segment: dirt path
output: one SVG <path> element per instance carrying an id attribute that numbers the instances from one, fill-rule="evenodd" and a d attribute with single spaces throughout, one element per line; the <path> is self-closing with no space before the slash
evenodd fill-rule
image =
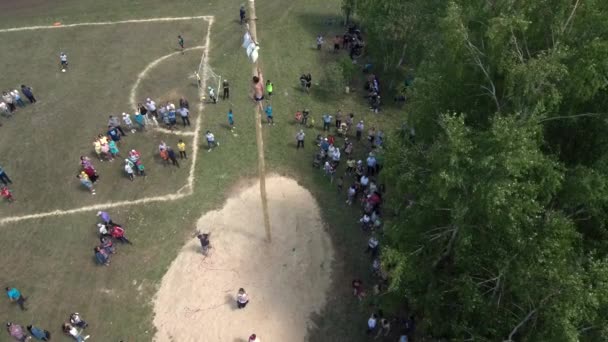
<path id="1" fill-rule="evenodd" d="M 324 304 L 330 285 L 330 268 L 333 255 L 333 247 L 321 221 L 318 207 L 312 195 L 293 180 L 287 178 L 273 176 L 267 178 L 267 183 L 273 228 L 273 241 L 270 245 L 265 239 L 262 213 L 257 184 L 251 185 L 235 196 L 229 199 L 222 209 L 205 214 L 198 222 L 198 230 L 211 232 L 212 247 L 209 257 L 202 256 L 197 238 L 193 238 L 186 244 L 164 277 L 154 303 L 155 311 L 154 323 L 158 330 L 154 341 L 200 341 L 245 342 L 250 333 L 257 333 L 263 342 L 305 341 L 310 313 L 319 311 Z M 240 310 L 236 308 L 235 295 L 239 287 L 245 288 L 251 299 L 248 307 Z"/>

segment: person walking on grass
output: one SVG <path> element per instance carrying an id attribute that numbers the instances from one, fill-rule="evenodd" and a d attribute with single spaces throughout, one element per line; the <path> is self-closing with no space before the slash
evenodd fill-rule
<path id="1" fill-rule="evenodd" d="M 186 148 L 186 144 L 182 141 L 184 140 L 180 139 L 177 144 L 178 150 L 179 151 L 180 159 L 188 159 L 187 157 Z"/>
<path id="2" fill-rule="evenodd" d="M 322 46 L 324 42 L 324 39 L 322 35 L 320 34 L 319 34 L 316 39 L 316 44 L 317 50 L 321 50 Z"/>
<path id="3" fill-rule="evenodd" d="M 30 325 L 26 327 L 29 333 L 36 339 L 42 341 L 49 341 L 51 337 L 51 336 L 50 332 L 41 328 Z"/>
<path id="4" fill-rule="evenodd" d="M 176 157 L 176 155 L 174 151 L 171 147 L 168 147 L 167 150 L 168 156 L 172 163 L 172 165 L 177 167 L 178 168 L 180 167 L 179 163 Z"/>
<path id="5" fill-rule="evenodd" d="M 8 297 L 11 302 L 17 303 L 22 311 L 26 311 L 25 304 L 27 298 L 22 295 L 22 294 L 17 288 L 13 287 L 6 287 L 5 290 Z"/>
<path id="6" fill-rule="evenodd" d="M 269 102 L 265 110 L 268 125 L 274 125 L 273 116 L 273 111 L 272 107 Z"/>
<path id="7" fill-rule="evenodd" d="M 374 313 L 372 313 L 372 314 L 368 320 L 367 324 L 368 328 L 367 330 L 367 334 L 370 335 L 375 331 L 377 324 L 377 315 Z"/>
<path id="8" fill-rule="evenodd" d="M 25 85 L 21 85 L 21 91 L 24 96 L 28 99 L 31 104 L 37 102 L 36 97 L 35 99 L 34 95 L 32 91 L 32 88 Z"/>
<path id="9" fill-rule="evenodd" d="M 190 124 L 189 115 L 189 109 L 186 107 L 181 107 L 178 111 L 182 120 L 183 124 L 184 127 L 192 125 Z"/>
<path id="10" fill-rule="evenodd" d="M 238 291 L 236 301 L 237 299 L 237 307 L 240 309 L 245 308 L 249 301 L 249 299 L 248 295 L 244 289 L 242 288 L 241 287 Z"/>
<path id="11" fill-rule="evenodd" d="M 304 150 L 304 141 L 305 135 L 304 130 L 301 129 L 296 135 L 297 148 L 298 150 L 301 146 Z"/>
<path id="12" fill-rule="evenodd" d="M 184 40 L 182 36 L 180 35 L 178 35 L 178 44 L 180 47 L 182 54 L 184 53 Z"/>
<path id="13" fill-rule="evenodd" d="M 222 99 L 224 100 L 229 99 L 230 95 L 230 90 L 229 81 L 226 79 L 222 81 L 223 93 Z"/>
<path id="14" fill-rule="evenodd" d="M 231 130 L 231 131 L 234 130 L 234 117 L 233 113 L 232 108 L 230 108 L 227 114 L 228 123 Z"/>
<path id="15" fill-rule="evenodd" d="M 8 175 L 6 173 L 4 169 L 0 165 L 0 181 L 5 185 L 12 184 L 12 182 Z"/>
<path id="16" fill-rule="evenodd" d="M 215 140 L 214 134 L 209 131 L 207 131 L 205 135 L 208 145 L 208 152 L 211 152 L 212 148 L 220 145 L 218 144 Z"/>
<path id="17" fill-rule="evenodd" d="M 377 162 L 375 157 L 373 153 L 370 152 L 368 157 L 366 161 L 367 165 L 367 174 L 373 177 L 376 171 Z"/>

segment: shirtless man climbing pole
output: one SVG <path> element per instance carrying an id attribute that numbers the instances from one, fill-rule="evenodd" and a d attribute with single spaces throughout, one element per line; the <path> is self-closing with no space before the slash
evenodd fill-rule
<path id="1" fill-rule="evenodd" d="M 257 75 L 254 75 L 252 80 L 253 86 L 253 98 L 257 105 L 262 111 L 263 109 L 264 91 L 264 83 L 263 76 L 258 66 L 257 71 Z"/>

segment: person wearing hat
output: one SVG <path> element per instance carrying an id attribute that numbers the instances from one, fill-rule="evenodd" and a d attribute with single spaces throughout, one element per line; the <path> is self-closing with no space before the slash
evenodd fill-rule
<path id="1" fill-rule="evenodd" d="M 110 213 L 108 213 L 104 211 L 98 211 L 96 215 L 97 217 L 101 217 L 100 218 L 105 225 L 113 224 L 113 222 L 109 214 Z"/>
<path id="2" fill-rule="evenodd" d="M 304 148 L 304 141 L 305 135 L 304 130 L 301 129 L 296 135 L 297 147 L 298 150 L 300 147 Z"/>

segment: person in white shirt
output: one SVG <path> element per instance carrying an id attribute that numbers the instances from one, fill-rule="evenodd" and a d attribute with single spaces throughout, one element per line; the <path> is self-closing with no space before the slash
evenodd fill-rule
<path id="1" fill-rule="evenodd" d="M 372 314 L 368 320 L 367 325 L 368 323 L 368 328 L 367 333 L 370 334 L 375 330 L 377 323 L 377 317 L 375 313 L 372 313 Z"/>
<path id="2" fill-rule="evenodd" d="M 371 252 L 372 257 L 374 257 L 374 258 L 378 255 L 379 247 L 379 243 L 378 239 L 374 236 L 372 236 L 368 241 L 368 246 L 366 250 L 366 254 L 367 252 Z"/>
<path id="3" fill-rule="evenodd" d="M 156 118 L 158 117 L 158 114 L 156 104 L 154 101 L 149 98 L 147 98 L 145 102 L 145 106 L 149 114 Z"/>
<path id="4" fill-rule="evenodd" d="M 360 183 L 363 188 L 365 188 L 367 187 L 369 183 L 369 179 L 367 175 L 362 175 L 361 180 L 360 178 Z"/>
<path id="5" fill-rule="evenodd" d="M 131 162 L 127 159 L 125 159 L 125 164 L 124 169 L 128 176 L 131 181 L 135 180 L 134 179 L 134 171 Z"/>
<path id="6" fill-rule="evenodd" d="M 59 57 L 60 59 L 60 63 L 62 71 L 66 70 L 68 66 L 67 55 L 63 52 L 61 52 Z"/>
<path id="7" fill-rule="evenodd" d="M 237 299 L 237 307 L 240 309 L 245 308 L 249 301 L 249 299 L 248 295 L 243 288 L 240 288 L 237 294 L 236 301 Z"/>
<path id="8" fill-rule="evenodd" d="M 133 128 L 133 123 L 129 114 L 124 112 L 123 111 L 122 116 L 123 121 L 129 130 L 133 133 L 136 131 Z"/>
<path id="9" fill-rule="evenodd" d="M 216 142 L 215 139 L 214 135 L 209 131 L 207 131 L 205 135 L 207 140 L 208 146 L 208 152 L 210 152 L 213 147 L 218 146 L 219 146 L 219 143 Z"/>

